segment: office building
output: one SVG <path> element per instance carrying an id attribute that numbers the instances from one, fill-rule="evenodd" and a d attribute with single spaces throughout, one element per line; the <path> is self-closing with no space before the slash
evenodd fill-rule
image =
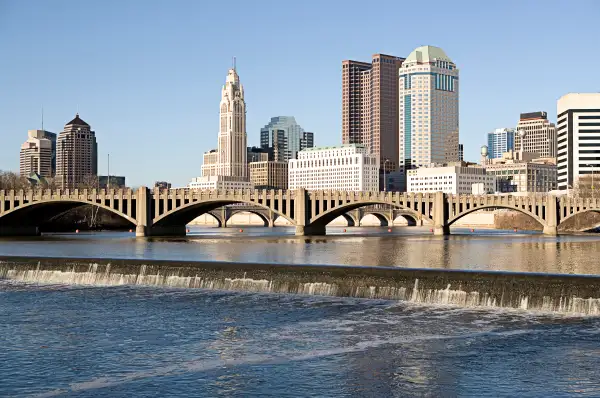
<path id="1" fill-rule="evenodd" d="M 386 173 L 396 171 L 398 166 L 398 72 L 404 58 L 381 54 L 374 54 L 370 63 L 348 60 L 342 61 L 342 144 L 361 144 L 371 153 L 378 156 L 380 166 L 386 169 Z"/>
<path id="2" fill-rule="evenodd" d="M 126 177 L 122 176 L 116 176 L 110 175 L 112 176 L 98 176 L 99 187 L 103 189 L 107 188 L 111 189 L 115 189 L 122 188 L 126 187 Z"/>
<path id="3" fill-rule="evenodd" d="M 442 192 L 449 194 L 482 194 L 493 193 L 495 189 L 495 178 L 487 174 L 485 168 L 477 166 L 467 166 L 465 162 L 456 162 L 447 166 L 412 169 L 407 171 L 407 192 L 425 193 Z"/>
<path id="4" fill-rule="evenodd" d="M 222 89 L 220 105 L 218 144 L 218 148 L 204 153 L 200 177 L 195 178 L 189 183 L 189 188 L 206 189 L 239 188 L 252 188 L 248 178 L 247 155 L 246 114 L 246 104 L 244 98 L 244 92 L 235 65 L 228 72 L 225 84 Z"/>
<path id="5" fill-rule="evenodd" d="M 255 189 L 280 189 L 284 190 L 288 188 L 288 162 L 270 161 L 258 161 L 249 163 L 250 181 Z"/>
<path id="6" fill-rule="evenodd" d="M 269 123 L 262 128 L 260 132 L 261 148 L 265 149 L 272 148 L 273 154 L 273 160 L 286 162 L 291 159 L 296 159 L 298 151 L 314 147 L 314 134 L 311 132 L 305 132 L 303 128 L 298 124 L 293 116 L 279 116 L 277 117 L 272 117 Z"/>
<path id="7" fill-rule="evenodd" d="M 488 143 L 487 145 L 489 158 L 493 159 L 498 158 L 502 158 L 503 154 L 514 149 L 515 141 L 515 130 L 511 128 L 498 128 L 493 131 L 488 133 Z"/>
<path id="8" fill-rule="evenodd" d="M 558 189 L 563 190 L 574 188 L 579 177 L 595 173 L 600 170 L 600 93 L 569 93 L 560 98 L 557 103 L 557 155 Z"/>
<path id="9" fill-rule="evenodd" d="M 304 188 L 308 190 L 333 190 L 356 191 L 379 191 L 379 155 L 371 154 L 365 146 L 358 144 L 347 144 L 342 146 L 332 147 L 320 147 L 303 150 L 298 153 L 298 159 L 289 160 L 289 189 Z"/>
<path id="10" fill-rule="evenodd" d="M 440 47 L 424 46 L 416 49 L 405 59 L 399 72 L 399 162 L 401 171 L 417 167 L 427 167 L 433 164 L 442 164 L 458 161 L 459 131 L 459 71 L 454 63 Z"/>
<path id="11" fill-rule="evenodd" d="M 272 148 L 247 147 L 247 160 L 248 164 L 253 162 L 266 161 L 273 160 L 273 148 Z"/>
<path id="12" fill-rule="evenodd" d="M 495 191 L 503 193 L 545 193 L 556 189 L 557 185 L 557 168 L 552 158 L 539 158 L 537 153 L 509 151 L 503 154 L 502 158 L 489 160 L 485 166 L 487 173 L 496 177 L 496 184 Z"/>
<path id="13" fill-rule="evenodd" d="M 463 144 L 459 144 L 458 151 L 458 160 L 460 161 L 464 161 L 464 149 Z"/>
<path id="14" fill-rule="evenodd" d="M 57 152 L 56 183 L 63 189 L 67 188 L 72 189 L 83 183 L 87 178 L 97 175 L 97 143 L 95 133 L 91 128 L 89 124 L 84 121 L 76 114 L 75 118 L 66 124 L 63 131 L 58 135 L 57 142 Z"/>
<path id="15" fill-rule="evenodd" d="M 20 156 L 20 172 L 21 176 L 28 177 L 35 174 L 43 178 L 49 178 L 55 176 L 56 154 L 56 134 L 43 130 L 28 130 L 28 139 L 21 145 Z"/>
<path id="16" fill-rule="evenodd" d="M 537 153 L 540 157 L 547 158 L 556 157 L 556 128 L 555 124 L 548 121 L 546 112 L 532 112 L 530 113 L 524 113 L 520 114 L 520 119 L 516 127 L 517 133 L 514 138 L 515 143 L 514 148 L 516 152 L 524 152 Z"/>
<path id="17" fill-rule="evenodd" d="M 172 184 L 170 182 L 162 181 L 156 181 L 154 185 L 154 188 L 163 189 L 171 189 Z"/>

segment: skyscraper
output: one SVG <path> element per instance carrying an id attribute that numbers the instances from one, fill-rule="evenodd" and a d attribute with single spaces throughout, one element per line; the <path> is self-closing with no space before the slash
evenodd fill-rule
<path id="1" fill-rule="evenodd" d="M 20 152 L 20 175 L 28 177 L 35 173 L 42 177 L 46 178 L 53 177 L 56 171 L 56 134 L 43 130 L 28 130 L 28 139 L 22 144 Z"/>
<path id="2" fill-rule="evenodd" d="M 314 143 L 314 136 L 312 132 L 305 132 L 303 128 L 298 124 L 293 116 L 280 116 L 276 117 L 272 117 L 269 123 L 262 128 L 260 133 L 261 139 L 261 148 L 265 149 L 269 148 L 273 148 L 273 156 L 275 161 L 286 161 L 297 158 L 297 152 L 304 149 L 313 147 Z"/>
<path id="3" fill-rule="evenodd" d="M 518 133 L 515 137 L 515 151 L 520 152 L 525 152 L 538 153 L 539 157 L 545 158 L 550 157 L 556 157 L 556 128 L 554 124 L 548 121 L 546 112 L 532 112 L 530 113 L 521 113 L 519 121 L 517 125 L 517 131 Z"/>
<path id="4" fill-rule="evenodd" d="M 557 171 L 558 189 L 564 190 L 574 188 L 579 177 L 585 175 L 594 175 L 600 171 L 600 93 L 570 93 L 561 97 L 557 103 Z"/>
<path id="5" fill-rule="evenodd" d="M 387 173 L 395 171 L 398 167 L 398 72 L 404 59 L 393 56 L 381 54 L 374 54 L 370 63 L 347 60 L 342 61 L 342 144 L 361 144 L 366 147 L 368 152 L 379 156 L 381 171 L 385 168 Z"/>
<path id="6" fill-rule="evenodd" d="M 220 121 L 218 139 L 218 148 L 204 153 L 201 171 L 201 177 L 194 178 L 189 186 L 193 188 L 208 189 L 233 188 L 251 188 L 248 175 L 247 159 L 246 108 L 243 87 L 241 83 L 234 63 L 233 67 L 229 69 L 225 84 L 222 88 L 222 95 L 220 103 Z"/>
<path id="7" fill-rule="evenodd" d="M 401 171 L 413 168 L 458 161 L 459 127 L 459 97 L 458 70 L 453 62 L 440 47 L 424 46 L 416 48 L 402 63 L 399 74 L 399 162 Z"/>
<path id="8" fill-rule="evenodd" d="M 61 188 L 75 188 L 82 183 L 87 176 L 97 176 L 97 145 L 95 132 L 91 130 L 90 125 L 83 121 L 77 113 L 75 118 L 66 124 L 63 132 L 59 134 L 57 142 L 57 159 L 56 178 L 57 182 Z"/>
<path id="9" fill-rule="evenodd" d="M 510 128 L 498 128 L 493 131 L 488 133 L 488 144 L 489 158 L 493 159 L 502 158 L 504 153 L 508 152 L 514 149 L 515 139 L 515 130 Z"/>
<path id="10" fill-rule="evenodd" d="M 460 161 L 464 161 L 464 148 L 463 144 L 459 144 L 458 151 L 458 160 Z"/>
<path id="11" fill-rule="evenodd" d="M 222 89 L 222 96 L 220 104 L 220 127 L 218 137 L 218 147 L 216 152 L 211 151 L 205 154 L 202 169 L 202 176 L 226 176 L 247 179 L 246 153 L 247 149 L 246 120 L 246 105 L 244 99 L 244 91 L 235 67 L 229 69 L 225 84 Z"/>

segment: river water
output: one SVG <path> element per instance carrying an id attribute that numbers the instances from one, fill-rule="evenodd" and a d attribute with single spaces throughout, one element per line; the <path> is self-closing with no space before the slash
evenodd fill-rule
<path id="1" fill-rule="evenodd" d="M 416 304 L 398 301 L 138 286 L 90 286 L 55 284 L 35 284 L 0 279 L 0 396 L 146 397 L 219 396 L 326 397 L 483 396 L 600 396 L 600 317 L 515 310 Z M 128 232 L 46 236 L 33 239 L 0 239 L 0 255 L 128 258 L 184 260 L 206 260 L 298 264 L 328 264 L 589 274 L 598 274 L 600 238 L 586 235 L 552 238 L 526 233 L 458 230 L 447 239 L 431 236 L 425 228 L 396 228 L 390 233 L 384 228 L 330 229 L 331 236 L 299 239 L 288 229 L 244 228 L 243 233 L 236 229 L 197 229 L 187 238 L 135 240 Z"/>

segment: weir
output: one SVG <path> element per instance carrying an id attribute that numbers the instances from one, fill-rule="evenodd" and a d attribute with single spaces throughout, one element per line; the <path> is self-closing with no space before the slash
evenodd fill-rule
<path id="1" fill-rule="evenodd" d="M 38 258 L 30 257 L 0 257 L 0 278 L 33 283 L 75 284 L 106 286 L 131 285 L 159 286 L 273 293 L 283 293 L 395 300 L 421 304 L 448 304 L 469 307 L 507 308 L 571 314 L 600 315 L 600 277 L 595 276 L 441 270 L 376 267 L 314 266 L 212 262 L 189 262 L 146 260 L 109 259 Z"/>

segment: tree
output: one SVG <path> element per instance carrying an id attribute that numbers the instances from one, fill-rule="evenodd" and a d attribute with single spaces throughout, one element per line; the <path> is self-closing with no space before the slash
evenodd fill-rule
<path id="1" fill-rule="evenodd" d="M 600 173 L 597 175 L 588 174 L 579 176 L 577 180 L 574 185 L 574 196 L 585 199 L 586 198 L 600 198 Z"/>

